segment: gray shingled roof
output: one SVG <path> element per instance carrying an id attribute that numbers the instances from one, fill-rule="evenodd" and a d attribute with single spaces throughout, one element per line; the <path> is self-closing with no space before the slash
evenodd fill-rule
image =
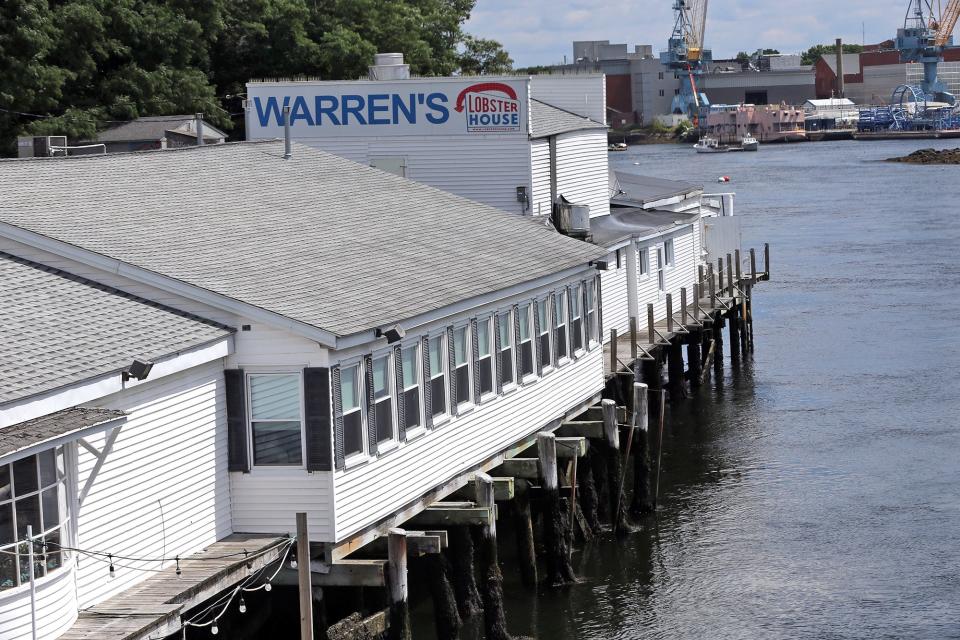
<path id="1" fill-rule="evenodd" d="M 143 117 L 111 127 L 99 133 L 96 137 L 96 141 L 101 142 L 156 141 L 166 136 L 167 130 L 175 130 L 194 121 L 195 115 L 172 115 L 170 116 L 153 116 Z M 225 133 L 215 128 L 208 122 L 204 121 L 204 140 L 214 140 L 227 137 Z M 196 135 L 192 130 L 178 132 L 184 135 Z"/>
<path id="2" fill-rule="evenodd" d="M 81 431 L 123 418 L 127 415 L 122 411 L 112 409 L 98 408 L 72 407 L 0 429 L 0 457 L 46 442 L 62 436 Z"/>
<path id="3" fill-rule="evenodd" d="M 542 138 L 569 132 L 588 129 L 608 129 L 606 125 L 585 117 L 532 98 L 530 104 L 531 138 Z"/>
<path id="4" fill-rule="evenodd" d="M 60 271 L 0 252 L 0 332 L 0 405 L 94 377 L 122 370 L 136 357 L 152 361 L 230 335 L 232 329 L 185 314 Z"/>
<path id="5" fill-rule="evenodd" d="M 644 176 L 620 171 L 611 171 L 611 204 L 622 206 L 645 206 L 650 203 L 703 190 L 703 186 L 689 182 Z"/>
<path id="6" fill-rule="evenodd" d="M 0 162 L 4 196 L 0 201 L 0 220 L 200 287 L 339 335 L 350 335 L 579 266 L 599 257 L 597 248 L 554 232 L 528 217 L 518 216 L 295 143 L 293 158 L 284 161 L 282 140 L 138 153 Z"/>
<path id="7" fill-rule="evenodd" d="M 696 220 L 697 214 L 692 213 L 661 211 L 651 211 L 640 208 L 619 208 L 612 208 L 610 214 L 591 219 L 591 229 L 592 241 L 599 246 L 609 247 L 619 242 L 635 236 L 645 236 L 658 232 L 668 231 L 682 225 L 687 225 Z"/>

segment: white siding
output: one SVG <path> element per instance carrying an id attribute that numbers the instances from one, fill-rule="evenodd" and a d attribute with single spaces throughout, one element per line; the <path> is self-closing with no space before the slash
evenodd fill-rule
<path id="1" fill-rule="evenodd" d="M 629 320 L 628 289 L 627 280 L 628 276 L 627 261 L 624 256 L 621 261 L 621 267 L 616 269 L 616 253 L 611 253 L 607 257 L 609 268 L 601 273 L 602 315 L 603 319 L 604 343 L 609 342 L 610 329 L 617 329 L 619 336 L 629 332 Z M 621 253 L 631 250 L 629 246 L 621 249 Z"/>
<path id="2" fill-rule="evenodd" d="M 658 291 L 656 248 L 659 243 L 652 241 L 637 244 L 638 257 L 638 294 L 638 330 L 645 335 L 648 330 L 647 321 L 647 306 L 652 302 L 655 306 L 655 312 L 657 318 L 663 317 L 663 297 Z M 645 260 L 646 274 L 639 266 L 641 260 Z"/>
<path id="3" fill-rule="evenodd" d="M 309 472 L 297 469 L 259 469 L 255 467 L 249 474 L 230 472 L 230 482 L 234 531 L 245 533 L 270 533 L 281 534 L 296 531 L 295 512 L 304 511 L 308 514 L 308 527 L 311 539 L 319 541 L 329 541 L 333 539 L 334 529 L 333 523 L 332 476 L 330 472 Z"/>
<path id="4" fill-rule="evenodd" d="M 261 324 L 246 323 L 250 330 L 239 330 L 235 335 L 235 353 L 227 360 L 227 366 L 231 368 L 236 367 L 252 369 L 258 367 L 285 367 L 294 371 L 310 366 L 327 366 L 328 358 L 326 348 L 311 340 Z"/>
<path id="5" fill-rule="evenodd" d="M 692 285 L 696 282 L 698 259 L 695 247 L 694 233 L 695 223 L 679 230 L 648 241 L 638 243 L 638 250 L 647 249 L 648 274 L 638 275 L 638 289 L 639 325 L 643 331 L 647 331 L 647 304 L 654 304 L 655 321 L 659 321 L 666 317 L 666 293 L 672 294 L 674 311 L 678 314 L 681 307 L 681 288 L 686 287 L 688 291 L 688 302 L 692 300 Z M 674 266 L 664 268 L 665 291 L 659 292 L 657 266 L 657 247 L 663 247 L 665 240 L 671 238 L 674 244 Z"/>
<path id="6" fill-rule="evenodd" d="M 443 190 L 514 213 L 521 213 L 521 205 L 516 198 L 516 186 L 525 186 L 530 189 L 531 164 L 529 142 L 526 135 L 493 135 L 472 134 L 468 136 L 384 136 L 380 138 L 342 137 L 326 139 L 299 138 L 298 142 L 368 165 L 373 157 L 401 157 L 405 159 L 406 177 Z"/>
<path id="7" fill-rule="evenodd" d="M 606 93 L 605 76 L 601 74 L 579 74 L 577 75 L 536 75 L 531 77 L 530 92 L 533 98 L 589 118 L 601 123 L 606 123 Z"/>
<path id="8" fill-rule="evenodd" d="M 558 193 L 574 203 L 589 205 L 591 218 L 609 214 L 608 159 L 606 132 L 601 129 L 592 129 L 563 134 L 557 137 L 557 177 Z"/>
<path id="9" fill-rule="evenodd" d="M 171 557 L 191 554 L 231 532 L 222 362 L 217 361 L 102 399 L 97 405 L 126 410 L 129 415 L 81 507 L 78 519 L 78 547 L 134 557 Z M 77 579 L 80 608 L 90 606 L 152 575 L 147 569 L 160 569 L 160 564 L 116 560 L 116 577 L 109 580 L 107 563 L 81 555 Z M 78 493 L 88 479 L 97 460 L 85 448 L 78 446 Z M 87 440 L 100 450 L 104 445 L 107 433 Z"/>
<path id="10" fill-rule="evenodd" d="M 58 637 L 71 626 L 77 617 L 77 605 L 73 564 L 72 558 L 63 568 L 37 581 L 36 588 L 36 605 L 37 637 L 42 640 Z M 30 597 L 29 586 L 26 585 L 0 593 L 0 640 L 27 640 L 32 637 L 31 630 Z"/>
<path id="11" fill-rule="evenodd" d="M 523 437 L 535 432 L 551 420 L 561 416 L 566 409 L 600 391 L 603 386 L 602 349 L 595 347 L 576 361 L 568 363 L 539 380 L 506 395 L 486 402 L 466 415 L 439 426 L 374 461 L 359 467 L 335 474 L 337 529 L 338 541 L 378 521 L 437 486 L 493 456 Z"/>
<path id="12" fill-rule="evenodd" d="M 531 141 L 531 175 L 532 183 L 530 212 L 534 215 L 550 215 L 552 210 L 550 187 L 550 164 L 549 143 L 547 139 L 536 139 Z"/>

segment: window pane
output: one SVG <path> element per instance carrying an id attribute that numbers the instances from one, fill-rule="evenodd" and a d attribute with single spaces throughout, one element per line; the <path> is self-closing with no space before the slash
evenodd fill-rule
<path id="1" fill-rule="evenodd" d="M 501 380 L 503 384 L 507 384 L 513 382 L 513 368 L 512 349 L 508 349 L 501 351 L 500 357 L 501 371 Z"/>
<path id="2" fill-rule="evenodd" d="M 388 398 L 376 403 L 375 407 L 376 415 L 376 426 L 378 443 L 393 439 L 393 422 L 392 401 Z"/>
<path id="3" fill-rule="evenodd" d="M 578 350 L 582 347 L 582 343 L 581 324 L 580 320 L 574 320 L 571 326 L 571 334 L 573 342 L 573 349 Z"/>
<path id="4" fill-rule="evenodd" d="M 573 289 L 570 301 L 570 305 L 571 313 L 573 317 L 578 317 L 580 314 L 580 289 L 579 285 L 573 287 Z"/>
<path id="5" fill-rule="evenodd" d="M 549 333 L 541 335 L 539 339 L 540 341 L 541 355 L 543 364 L 546 365 L 550 363 L 551 359 Z"/>
<path id="6" fill-rule="evenodd" d="M 8 465 L 0 465 L 0 501 L 9 500 L 12 496 L 12 491 L 10 473 L 10 469 Z"/>
<path id="7" fill-rule="evenodd" d="M 594 309 L 594 288 L 592 284 L 587 286 L 586 290 L 587 310 L 588 313 Z"/>
<path id="8" fill-rule="evenodd" d="M 250 375 L 251 413 L 253 420 L 300 420 L 300 383 L 298 375 Z"/>
<path id="9" fill-rule="evenodd" d="M 567 348 L 566 331 L 565 327 L 560 327 L 557 329 L 557 333 L 556 348 L 558 357 L 565 357 L 567 354 Z"/>
<path id="10" fill-rule="evenodd" d="M 43 530 L 49 530 L 59 525 L 60 521 L 58 491 L 58 484 L 42 492 L 42 502 Z"/>
<path id="11" fill-rule="evenodd" d="M 33 534 L 35 535 L 41 532 L 40 511 L 40 500 L 39 495 L 34 495 L 27 498 L 20 499 L 15 502 L 15 506 L 17 526 L 17 534 L 19 539 L 25 539 L 27 534 L 27 525 L 32 525 Z"/>
<path id="12" fill-rule="evenodd" d="M 521 352 L 522 369 L 521 374 L 522 376 L 533 374 L 533 347 L 532 342 L 525 342 L 520 346 Z"/>
<path id="13" fill-rule="evenodd" d="M 253 431 L 254 461 L 255 465 L 301 465 L 301 434 L 300 421 L 295 422 L 253 422 L 252 427 Z"/>
<path id="14" fill-rule="evenodd" d="M 438 336 L 429 340 L 430 352 L 431 377 L 442 375 L 444 368 L 443 364 L 445 357 L 443 345 L 443 336 Z"/>
<path id="15" fill-rule="evenodd" d="M 377 399 L 385 397 L 389 397 L 390 393 L 389 388 L 389 356 L 373 359 L 373 370 L 374 398 Z"/>
<path id="16" fill-rule="evenodd" d="M 431 386 L 432 416 L 436 416 L 446 413 L 446 398 L 445 379 L 441 377 L 433 379 Z"/>
<path id="17" fill-rule="evenodd" d="M 346 367 L 341 370 L 340 380 L 342 408 L 345 413 L 360 406 L 358 388 L 359 365 Z"/>
<path id="18" fill-rule="evenodd" d="M 541 333 L 549 331 L 549 326 L 547 311 L 547 303 L 544 301 L 538 301 L 536 305 L 539 325 Z"/>
<path id="19" fill-rule="evenodd" d="M 56 450 L 56 459 L 58 478 L 62 479 L 65 478 L 65 463 L 64 458 L 63 447 L 58 447 Z"/>
<path id="20" fill-rule="evenodd" d="M 4 553 L 0 553 L 0 589 L 6 589 L 16 586 L 16 575 L 17 571 L 16 567 L 17 559 L 15 555 L 11 555 L 12 548 L 3 549 Z"/>
<path id="21" fill-rule="evenodd" d="M 420 425 L 420 398 L 419 387 L 404 392 L 404 410 L 405 428 L 409 429 Z"/>
<path id="22" fill-rule="evenodd" d="M 13 515 L 13 507 L 12 503 L 0 505 L 0 545 L 11 543 L 17 539 L 14 534 Z"/>
<path id="23" fill-rule="evenodd" d="M 559 296 L 556 298 L 557 304 L 556 314 L 558 319 L 557 322 L 558 326 L 565 325 L 567 320 L 566 307 L 567 296 L 565 290 L 560 292 Z"/>
<path id="24" fill-rule="evenodd" d="M 20 496 L 38 490 L 38 481 L 36 456 L 29 456 L 13 463 L 14 491 L 14 495 Z"/>
<path id="25" fill-rule="evenodd" d="M 58 530 L 48 534 L 44 539 L 47 543 L 46 558 L 46 567 L 48 571 L 59 568 L 62 564 L 62 556 L 59 550 L 61 542 L 60 531 Z"/>
<path id="26" fill-rule="evenodd" d="M 419 359 L 419 349 L 417 345 L 402 349 L 403 385 L 405 389 L 412 387 L 418 384 Z"/>
<path id="27" fill-rule="evenodd" d="M 456 329 L 454 333 L 454 347 L 455 363 L 457 367 L 467 362 L 467 329 L 465 328 Z"/>
<path id="28" fill-rule="evenodd" d="M 38 454 L 38 458 L 40 470 L 40 481 L 42 487 L 47 487 L 53 484 L 57 481 L 56 459 L 56 454 L 54 449 L 49 449 Z"/>
<path id="29" fill-rule="evenodd" d="M 479 353 L 480 357 L 486 356 L 491 354 L 490 340 L 489 319 L 485 319 L 478 322 L 477 327 L 477 336 Z"/>
<path id="30" fill-rule="evenodd" d="M 498 317 L 498 328 L 501 345 L 501 349 L 509 349 L 512 344 L 512 332 L 510 326 L 510 314 L 506 314 Z"/>
<path id="31" fill-rule="evenodd" d="M 530 339 L 530 330 L 529 326 L 530 322 L 529 305 L 523 305 L 519 307 L 519 323 L 520 341 L 526 341 Z"/>
<path id="32" fill-rule="evenodd" d="M 344 446 L 345 454 L 349 455 L 363 452 L 363 446 L 362 421 L 361 411 L 355 412 L 344 416 Z"/>
<path id="33" fill-rule="evenodd" d="M 492 392 L 493 388 L 493 382 L 492 359 L 489 357 L 480 360 L 480 374 L 481 378 L 480 383 L 481 394 Z"/>
<path id="34" fill-rule="evenodd" d="M 471 399 L 469 368 L 466 366 L 457 367 L 456 374 L 457 402 L 460 404 L 469 403 Z"/>

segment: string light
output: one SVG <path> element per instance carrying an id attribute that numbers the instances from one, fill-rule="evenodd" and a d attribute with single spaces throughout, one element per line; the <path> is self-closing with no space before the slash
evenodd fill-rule
<path id="1" fill-rule="evenodd" d="M 211 633 L 212 635 L 216 635 L 219 633 L 219 629 L 215 622 L 211 628 Z"/>
<path id="2" fill-rule="evenodd" d="M 181 576 L 182 572 L 180 566 L 180 560 L 178 555 L 175 559 L 176 563 L 176 568 L 175 572 L 177 576 Z"/>
<path id="3" fill-rule="evenodd" d="M 109 574 L 111 578 L 115 578 L 115 568 L 113 563 L 112 556 L 111 554 L 108 554 L 109 563 Z"/>
<path id="4" fill-rule="evenodd" d="M 246 613 L 247 608 L 246 605 L 245 601 L 242 595 L 241 595 L 238 608 L 240 613 Z"/>

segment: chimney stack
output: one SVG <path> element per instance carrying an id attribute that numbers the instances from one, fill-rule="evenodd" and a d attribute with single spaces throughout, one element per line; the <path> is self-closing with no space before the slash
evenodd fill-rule
<path id="1" fill-rule="evenodd" d="M 291 110 L 290 106 L 284 106 L 283 109 L 284 135 L 284 159 L 288 159 L 292 157 L 292 143 L 291 139 L 290 116 Z"/>
<path id="2" fill-rule="evenodd" d="M 844 98 L 844 81 L 843 58 L 843 47 L 841 38 L 836 38 L 836 80 L 837 98 Z"/>
<path id="3" fill-rule="evenodd" d="M 195 113 L 195 126 L 197 138 L 197 146 L 204 146 L 203 127 L 203 113 Z"/>

